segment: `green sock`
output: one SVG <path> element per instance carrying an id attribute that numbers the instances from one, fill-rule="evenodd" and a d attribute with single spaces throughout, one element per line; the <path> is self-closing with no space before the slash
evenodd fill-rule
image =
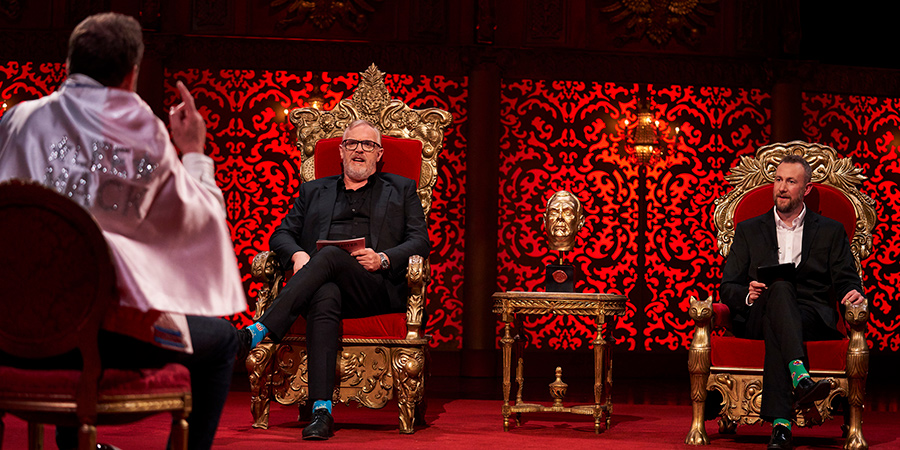
<path id="1" fill-rule="evenodd" d="M 773 427 L 776 426 L 781 425 L 787 427 L 790 431 L 791 427 L 791 422 L 789 421 L 790 420 L 778 418 L 780 419 L 775 419 L 773 423 Z"/>
<path id="2" fill-rule="evenodd" d="M 794 387 L 796 387 L 801 379 L 806 378 L 810 376 L 803 364 L 803 362 L 799 359 L 789 362 L 789 369 L 791 373 L 792 382 Z"/>

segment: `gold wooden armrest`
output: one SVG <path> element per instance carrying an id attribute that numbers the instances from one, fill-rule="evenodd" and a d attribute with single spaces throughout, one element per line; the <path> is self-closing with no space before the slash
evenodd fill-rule
<path id="1" fill-rule="evenodd" d="M 867 301 L 861 304 L 846 306 L 844 316 L 850 329 L 848 333 L 849 341 L 846 360 L 846 368 L 849 387 L 847 398 L 850 414 L 841 428 L 846 437 L 844 449 L 866 449 L 868 445 L 863 436 L 861 426 L 865 395 L 865 386 L 869 364 L 869 349 L 865 335 L 869 317 Z"/>
<path id="2" fill-rule="evenodd" d="M 281 268 L 275 253 L 271 251 L 264 251 L 258 253 L 254 258 L 251 267 L 251 275 L 253 280 L 263 283 L 263 286 L 259 289 L 255 306 L 254 321 L 258 320 L 272 303 L 280 290 L 282 281 L 284 277 L 284 272 Z"/>
<path id="3" fill-rule="evenodd" d="M 406 315 L 407 331 L 406 339 L 416 339 L 423 338 L 422 323 L 424 314 L 425 298 L 425 290 L 429 277 L 430 268 L 427 260 L 419 255 L 414 255 L 409 258 L 408 264 L 407 277 L 408 286 L 409 290 L 408 294 Z"/>

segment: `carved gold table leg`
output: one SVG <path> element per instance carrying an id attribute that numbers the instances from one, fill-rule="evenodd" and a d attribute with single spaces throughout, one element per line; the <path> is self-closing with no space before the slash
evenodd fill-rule
<path id="1" fill-rule="evenodd" d="M 524 380 L 523 371 L 523 359 L 521 356 L 518 358 L 517 365 L 516 374 L 517 388 L 516 405 L 520 405 L 523 404 L 523 398 L 522 400 Z M 517 411 L 515 420 L 517 426 L 521 426 L 521 413 Z"/>
<path id="2" fill-rule="evenodd" d="M 503 419 L 503 427 L 504 431 L 509 431 L 509 418 L 511 414 L 509 398 L 510 398 L 511 380 L 511 358 L 513 338 L 511 337 L 510 326 L 510 322 L 506 321 L 504 325 L 504 334 L 501 339 L 501 343 L 503 355 L 503 405 L 502 409 Z"/>
<path id="3" fill-rule="evenodd" d="M 610 408 L 609 393 L 606 385 L 611 382 L 611 375 L 608 371 L 608 367 L 609 361 L 607 343 L 604 333 L 605 329 L 605 316 L 599 314 L 596 319 L 597 323 L 597 330 L 595 338 L 592 343 L 594 356 L 594 387 L 595 411 L 598 412 L 594 414 L 595 426 L 595 433 L 600 433 L 601 425 L 605 417 L 606 421 L 606 427 L 609 428 L 611 420 L 609 408 Z"/>

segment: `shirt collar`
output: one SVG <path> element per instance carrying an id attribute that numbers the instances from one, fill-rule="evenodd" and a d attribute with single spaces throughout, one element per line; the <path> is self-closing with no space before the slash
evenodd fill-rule
<path id="1" fill-rule="evenodd" d="M 793 222 L 793 226 L 789 225 L 781 219 L 777 211 L 777 208 L 773 207 L 773 211 L 775 218 L 776 227 L 782 228 L 791 231 L 795 230 L 798 226 L 802 226 L 805 216 L 807 209 L 804 203 L 801 211 L 799 215 L 795 218 Z"/>
<path id="2" fill-rule="evenodd" d="M 68 76 L 63 85 L 68 85 L 82 87 L 92 87 L 101 88 L 105 87 L 101 83 L 86 75 L 78 73 L 75 73 Z"/>
<path id="3" fill-rule="evenodd" d="M 362 192 L 369 189 L 373 185 L 377 182 L 378 178 L 375 173 L 367 179 L 367 183 L 361 187 L 355 190 L 355 192 Z M 343 174 L 338 178 L 338 191 L 349 191 L 345 186 Z"/>

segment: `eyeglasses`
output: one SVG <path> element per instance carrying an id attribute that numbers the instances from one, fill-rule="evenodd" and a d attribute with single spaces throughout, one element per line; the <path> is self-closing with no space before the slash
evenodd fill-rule
<path id="1" fill-rule="evenodd" d="M 362 150 L 370 153 L 382 148 L 382 146 L 376 142 L 369 140 L 364 140 L 346 139 L 341 142 L 341 146 L 345 149 L 349 151 L 355 151 L 361 145 Z"/>

